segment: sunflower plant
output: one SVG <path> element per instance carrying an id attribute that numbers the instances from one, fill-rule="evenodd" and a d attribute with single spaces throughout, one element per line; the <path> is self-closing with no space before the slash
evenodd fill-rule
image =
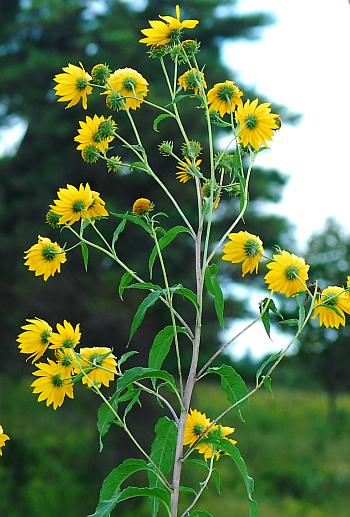
<path id="1" fill-rule="evenodd" d="M 85 346 L 83 333 L 78 322 L 46 322 L 38 315 L 27 319 L 18 337 L 19 349 L 34 365 L 32 388 L 39 400 L 56 410 L 67 398 L 74 398 L 75 384 L 81 383 L 102 399 L 97 424 L 102 450 L 104 436 L 117 424 L 138 449 L 140 457 L 126 460 L 111 472 L 104 481 L 93 517 L 108 516 L 121 501 L 144 496 L 150 501 L 150 515 L 156 516 L 162 508 L 171 517 L 211 516 L 207 511 L 197 510 L 201 495 L 210 482 L 218 461 L 232 460 L 244 482 L 251 516 L 257 515 L 257 506 L 253 496 L 254 484 L 236 444 L 245 439 L 234 426 L 242 418 L 245 404 L 262 386 L 270 390 L 272 374 L 311 318 L 318 318 L 321 326 L 340 328 L 350 311 L 350 275 L 345 287 L 333 286 L 320 290 L 317 280 L 309 281 L 310 267 L 303 258 L 277 246 L 273 254 L 265 251 L 261 237 L 236 227 L 249 219 L 249 194 L 255 157 L 266 149 L 281 125 L 280 116 L 272 112 L 270 103 L 245 98 L 244 92 L 229 78 L 208 87 L 203 67 L 198 64 L 199 41 L 183 37 L 200 22 L 181 19 L 180 7 L 176 5 L 175 16 L 165 15 L 149 22 L 150 27 L 141 30 L 140 44 L 146 45 L 149 57 L 160 62 L 170 101 L 164 106 L 151 101 L 152 86 L 138 71 L 128 67 L 112 70 L 110 65 L 97 63 L 88 74 L 82 65 L 69 64 L 54 77 L 57 100 L 70 108 L 80 104 L 86 111 L 90 95 L 98 95 L 102 111 L 87 116 L 77 124 L 74 140 L 84 162 L 93 165 L 100 160 L 105 163 L 107 172 L 115 174 L 117 184 L 119 172 L 144 174 L 159 186 L 182 220 L 182 225 L 172 226 L 163 208 L 146 198 L 138 198 L 126 213 L 112 213 L 99 193 L 88 183 L 70 184 L 58 188 L 57 197 L 49 205 L 46 221 L 52 228 L 71 236 L 72 244 L 68 247 L 43 236 L 25 252 L 25 266 L 45 281 L 69 267 L 69 254 L 79 248 L 87 271 L 91 247 L 107 257 L 123 272 L 119 286 L 120 298 L 129 289 L 141 290 L 146 293 L 131 322 L 129 340 L 124 349 L 102 343 L 92 347 Z M 265 267 L 266 296 L 259 305 L 255 319 L 237 334 L 229 337 L 204 364 L 200 351 L 206 346 L 201 341 L 204 313 L 203 298 L 206 291 L 210 294 L 221 328 L 225 326 L 224 298 L 220 278 L 220 260 L 230 262 L 234 268 L 241 264 L 242 276 L 258 274 Z M 249 389 L 241 376 L 231 365 L 212 363 L 248 328 L 261 320 L 269 334 L 271 311 L 296 331 L 281 353 L 272 355 L 257 371 L 255 387 Z M 168 119 L 176 126 L 184 142 L 178 150 L 172 141 L 162 140 L 158 151 L 169 159 L 169 168 L 185 189 L 193 189 L 199 215 L 193 222 L 186 216 L 186 207 L 171 193 L 163 176 L 153 167 L 133 116 L 136 109 L 147 110 L 153 117 L 153 130 L 158 131 L 163 119 Z M 169 316 L 150 344 L 147 364 L 127 368 L 127 360 L 138 351 L 127 349 L 133 337 L 147 318 L 147 310 L 157 304 L 166 305 Z M 146 451 L 128 421 L 128 415 L 145 395 L 156 398 L 165 412 L 155 426 L 155 439 Z M 148 270 L 136 272 L 118 254 L 118 238 L 133 225 L 138 225 L 153 245 L 148 261 Z M 189 240 L 193 246 L 193 271 L 196 289 L 173 283 L 167 269 L 166 250 L 179 238 Z M 218 377 L 229 406 L 220 414 L 208 416 L 202 411 L 192 407 L 192 396 L 197 385 L 208 376 Z M 239 197 L 240 209 L 220 239 L 213 242 L 214 213 L 223 198 Z M 180 103 L 206 121 L 207 135 L 206 142 L 197 142 L 182 122 Z M 182 474 L 194 456 L 199 454 L 202 459 L 197 461 L 203 469 L 203 482 L 198 486 L 183 487 Z M 295 301 L 296 317 L 285 321 L 277 308 L 276 292 Z M 229 129 L 231 137 L 225 148 L 219 148 L 216 136 L 222 127 Z M 118 121 L 123 118 L 130 125 L 134 140 L 129 142 L 118 128 Z M 175 376 L 165 368 L 166 359 L 171 353 L 176 358 L 177 370 Z M 145 474 L 146 486 L 134 486 L 130 478 L 140 470 Z M 113 234 L 105 234 L 104 219 L 117 219 Z M 193 349 L 190 366 L 187 371 L 183 365 L 183 350 Z M 9 438 L 0 428 L 0 449 Z M 156 266 L 162 280 L 155 284 L 152 273 Z M 185 300 L 192 308 L 192 316 L 183 305 Z M 105 394 L 105 387 L 112 388 L 112 394 Z"/>

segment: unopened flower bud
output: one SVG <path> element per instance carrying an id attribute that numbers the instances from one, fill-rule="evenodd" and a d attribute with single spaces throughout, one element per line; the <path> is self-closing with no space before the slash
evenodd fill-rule
<path id="1" fill-rule="evenodd" d="M 123 97 L 118 92 L 114 92 L 106 96 L 106 106 L 113 111 L 117 111 L 121 110 L 125 108 L 125 105 Z"/>
<path id="2" fill-rule="evenodd" d="M 201 153 L 202 149 L 200 142 L 193 140 L 191 140 L 187 142 L 189 143 L 184 143 L 181 148 L 181 151 L 184 157 L 188 157 L 192 160 L 196 159 Z"/>
<path id="3" fill-rule="evenodd" d="M 171 155 L 173 151 L 173 142 L 171 141 L 163 141 L 158 147 L 161 154 L 165 156 Z"/>
<path id="4" fill-rule="evenodd" d="M 46 221 L 49 225 L 50 226 L 55 229 L 59 227 L 60 225 L 59 226 L 60 215 L 57 214 L 51 210 L 49 210 L 46 215 Z"/>
<path id="5" fill-rule="evenodd" d="M 123 166 L 122 161 L 120 156 L 113 156 L 107 159 L 107 168 L 108 172 L 112 173 L 116 173 L 120 171 Z"/>

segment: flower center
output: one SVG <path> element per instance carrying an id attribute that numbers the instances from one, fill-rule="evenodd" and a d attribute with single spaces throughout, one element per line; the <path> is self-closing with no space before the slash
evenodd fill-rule
<path id="1" fill-rule="evenodd" d="M 246 117 L 245 122 L 246 127 L 250 129 L 254 129 L 257 125 L 257 117 L 254 115 L 250 115 Z"/>
<path id="2" fill-rule="evenodd" d="M 72 338 L 68 338 L 63 341 L 63 347 L 66 348 L 73 348 L 75 343 L 74 344 L 74 340 Z"/>
<path id="3" fill-rule="evenodd" d="M 53 247 L 47 246 L 42 249 L 42 256 L 44 260 L 50 261 L 54 260 L 57 253 L 55 249 Z"/>
<path id="4" fill-rule="evenodd" d="M 221 101 L 225 101 L 227 102 L 233 98 L 234 96 L 234 90 L 232 86 L 228 85 L 223 85 L 225 86 L 220 87 L 217 93 L 218 97 Z"/>
<path id="5" fill-rule="evenodd" d="M 198 436 L 202 435 L 205 429 L 203 425 L 198 423 L 193 426 L 193 433 L 197 436 Z"/>
<path id="6" fill-rule="evenodd" d="M 43 344 L 47 344 L 49 341 L 50 335 L 51 337 L 51 332 L 48 330 L 44 330 L 41 334 L 41 343 Z"/>
<path id="7" fill-rule="evenodd" d="M 73 205 L 73 212 L 76 213 L 83 211 L 85 207 L 85 202 L 82 200 L 77 200 Z"/>
<path id="8" fill-rule="evenodd" d="M 61 387 L 63 384 L 63 380 L 61 378 L 60 374 L 55 374 L 57 375 L 52 376 L 52 384 L 56 387 Z"/>
<path id="9" fill-rule="evenodd" d="M 81 77 L 76 80 L 76 89 L 80 91 L 84 90 L 87 86 L 88 85 L 88 81 L 85 78 Z"/>
<path id="10" fill-rule="evenodd" d="M 244 244 L 244 248 L 245 254 L 249 257 L 254 257 L 260 253 L 260 247 L 258 243 L 255 240 L 251 239 Z"/>
<path id="11" fill-rule="evenodd" d="M 293 280 L 297 278 L 298 274 L 298 269 L 296 266 L 292 265 L 292 266 L 287 267 L 285 271 L 285 276 L 287 280 Z"/>
<path id="12" fill-rule="evenodd" d="M 136 80 L 133 78 L 129 77 L 124 80 L 123 85 L 124 89 L 131 92 L 132 91 L 135 89 L 136 85 Z"/>

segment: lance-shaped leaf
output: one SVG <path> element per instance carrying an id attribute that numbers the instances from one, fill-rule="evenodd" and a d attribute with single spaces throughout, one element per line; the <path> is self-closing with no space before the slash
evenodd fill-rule
<path id="1" fill-rule="evenodd" d="M 190 233 L 189 229 L 183 226 L 176 226 L 168 231 L 160 238 L 158 242 L 160 250 L 162 250 L 166 247 L 175 239 L 178 234 L 183 233 Z M 149 258 L 149 270 L 150 278 L 152 278 L 153 270 L 153 266 L 158 254 L 156 245 L 154 247 Z"/>
<path id="2" fill-rule="evenodd" d="M 168 476 L 172 469 L 174 460 L 177 436 L 177 430 L 175 422 L 166 417 L 161 417 L 158 421 L 155 427 L 155 438 L 152 444 L 150 457 L 164 475 Z M 161 483 L 158 477 L 154 471 L 148 471 L 149 487 L 153 488 L 161 486 Z M 158 514 L 159 506 L 159 500 L 155 498 L 151 498 L 151 511 L 152 517 L 154 517 Z"/>
<path id="3" fill-rule="evenodd" d="M 169 353 L 174 336 L 174 329 L 172 325 L 169 325 L 162 329 L 155 337 L 151 348 L 149 353 L 148 360 L 148 364 L 149 368 L 160 369 L 162 366 L 165 359 Z M 187 333 L 185 328 L 177 326 L 176 329 L 177 333 Z"/>
<path id="4" fill-rule="evenodd" d="M 173 376 L 166 371 L 149 368 L 137 367 L 125 371 L 123 375 L 118 379 L 117 388 L 117 392 L 115 393 L 120 393 L 125 387 L 134 382 L 139 381 L 143 379 L 159 379 L 165 381 L 167 385 L 173 392 L 177 392 L 175 381 Z"/>
<path id="5" fill-rule="evenodd" d="M 271 339 L 270 332 L 270 311 L 274 313 L 283 319 L 282 315 L 278 310 L 274 302 L 271 298 L 265 298 L 259 302 L 259 308 L 261 315 L 261 320 L 267 333 L 269 338 Z"/>
<path id="6" fill-rule="evenodd" d="M 110 212 L 111 215 L 118 218 L 129 221 L 143 228 L 147 233 L 151 234 L 151 230 L 150 228 L 144 220 L 140 217 L 136 215 L 130 214 L 128 212 L 124 213 L 118 213 Z"/>
<path id="7" fill-rule="evenodd" d="M 84 265 L 85 270 L 87 273 L 88 269 L 89 253 L 89 251 L 88 247 L 85 242 L 81 242 L 81 248 Z"/>
<path id="8" fill-rule="evenodd" d="M 241 376 L 237 373 L 233 367 L 226 365 L 222 365 L 219 367 L 213 367 L 208 369 L 208 373 L 213 373 L 219 375 L 221 378 L 221 388 L 225 391 L 228 401 L 233 404 L 245 397 L 248 393 L 247 387 L 244 381 Z M 244 421 L 239 408 L 247 403 L 247 399 L 239 404 L 236 408 L 240 417 L 242 421 Z"/>
<path id="9" fill-rule="evenodd" d="M 131 274 L 130 273 L 126 271 L 122 276 L 120 280 L 118 291 L 119 295 L 120 298 L 123 299 L 123 295 L 124 291 L 126 288 L 131 282 L 133 278 Z"/>
<path id="10" fill-rule="evenodd" d="M 115 230 L 113 234 L 112 241 L 112 248 L 114 248 L 114 246 L 122 232 L 124 231 L 126 224 L 126 219 L 123 219 L 119 224 Z"/>
<path id="11" fill-rule="evenodd" d="M 163 293 L 160 291 L 152 291 L 141 303 L 133 319 L 130 331 L 129 339 L 129 343 L 142 323 L 146 313 L 149 308 L 154 305 L 161 295 Z"/>
<path id="12" fill-rule="evenodd" d="M 172 114 L 162 113 L 155 118 L 153 122 L 153 130 L 157 132 L 159 132 L 158 127 L 159 123 L 163 120 L 167 118 L 174 118 L 174 116 Z"/>
<path id="13" fill-rule="evenodd" d="M 220 284 L 217 278 L 218 271 L 218 267 L 215 263 L 207 268 L 205 275 L 205 285 L 209 292 L 214 298 L 214 304 L 216 313 L 221 327 L 224 328 L 224 299 Z"/>
<path id="14" fill-rule="evenodd" d="M 175 294 L 178 294 L 191 301 L 196 308 L 197 310 L 198 306 L 198 302 L 197 295 L 191 290 L 182 286 L 182 284 L 178 284 L 176 285 L 171 287 L 171 291 Z"/>

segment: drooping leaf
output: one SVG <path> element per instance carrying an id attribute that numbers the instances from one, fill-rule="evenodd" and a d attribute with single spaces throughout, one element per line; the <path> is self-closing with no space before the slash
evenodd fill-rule
<path id="1" fill-rule="evenodd" d="M 139 401 L 141 393 L 141 389 L 136 389 L 135 388 L 134 393 L 131 399 L 127 405 L 124 411 L 123 418 L 125 420 L 127 415 L 132 409 L 135 405 L 137 403 L 141 404 Z"/>
<path id="2" fill-rule="evenodd" d="M 136 367 L 125 371 L 123 375 L 118 379 L 117 387 L 117 391 L 120 392 L 128 385 L 133 382 L 139 381 L 143 379 L 160 379 L 166 382 L 168 387 L 173 391 L 177 392 L 175 381 L 173 376 L 166 371 L 149 368 Z"/>
<path id="3" fill-rule="evenodd" d="M 126 288 L 131 282 L 133 278 L 131 274 L 130 273 L 126 271 L 122 276 L 120 280 L 118 291 L 120 299 L 123 300 L 123 293 Z"/>
<path id="4" fill-rule="evenodd" d="M 161 291 L 163 290 L 162 287 L 156 284 L 154 284 L 150 282 L 137 282 L 127 286 L 128 289 L 138 289 L 143 290 L 141 289 L 152 290 L 157 290 Z"/>
<path id="5" fill-rule="evenodd" d="M 99 434 L 99 441 L 100 447 L 99 451 L 101 452 L 103 449 L 103 444 L 102 439 L 107 433 L 110 427 L 115 420 L 115 416 L 113 412 L 107 404 L 103 403 L 98 409 L 97 420 L 97 426 Z M 117 412 L 118 408 L 117 403 L 110 402 L 112 406 Z"/>
<path id="6" fill-rule="evenodd" d="M 279 321 L 279 324 L 290 326 L 298 326 L 299 322 L 299 320 L 297 319 L 287 319 L 289 320 L 285 320 Z"/>
<path id="7" fill-rule="evenodd" d="M 260 381 L 260 377 L 267 366 L 268 365 L 272 362 L 279 358 L 282 352 L 283 351 L 279 351 L 281 352 L 275 353 L 270 356 L 263 362 L 259 368 L 256 373 L 256 383 L 257 385 Z"/>
<path id="8" fill-rule="evenodd" d="M 165 113 L 161 113 L 163 114 L 160 114 L 154 119 L 153 124 L 153 130 L 157 132 L 159 132 L 158 127 L 159 123 L 163 120 L 167 118 L 174 118 L 174 116 L 170 114 Z"/>
<path id="9" fill-rule="evenodd" d="M 118 363 L 119 367 L 124 363 L 126 362 L 128 358 L 134 355 L 140 353 L 137 351 L 129 351 L 124 354 L 119 358 L 118 359 Z"/>
<path id="10" fill-rule="evenodd" d="M 149 169 L 147 165 L 143 162 L 139 161 L 135 161 L 130 164 L 130 168 L 133 169 L 139 169 L 144 171 L 149 172 Z"/>
<path id="11" fill-rule="evenodd" d="M 183 226 L 176 226 L 168 231 L 159 239 L 158 244 L 161 251 L 166 247 L 181 233 L 190 233 L 189 229 Z M 149 258 L 149 270 L 150 278 L 152 278 L 153 266 L 158 254 L 156 245 L 154 247 Z"/>
<path id="12" fill-rule="evenodd" d="M 196 308 L 197 310 L 198 308 L 198 302 L 197 295 L 191 290 L 182 286 L 182 284 L 178 284 L 172 287 L 171 286 L 171 291 L 175 294 L 181 295 L 183 297 L 191 301 Z"/>
<path id="13" fill-rule="evenodd" d="M 228 401 L 233 404 L 245 397 L 248 393 L 247 387 L 244 381 L 240 375 L 236 372 L 234 368 L 228 365 L 222 365 L 219 367 L 213 367 L 208 369 L 208 373 L 215 373 L 221 377 L 221 388 L 225 391 Z M 247 402 L 247 398 L 237 406 L 235 406 L 242 421 L 244 421 L 240 410 L 241 406 L 244 406 Z"/>
<path id="14" fill-rule="evenodd" d="M 112 248 L 114 248 L 115 244 L 117 241 L 119 237 L 124 230 L 126 225 L 126 219 L 123 219 L 119 224 L 115 230 L 113 234 L 112 241 Z"/>
<path id="15" fill-rule="evenodd" d="M 205 275 L 205 285 L 209 292 L 214 298 L 214 304 L 216 313 L 221 327 L 224 328 L 224 299 L 220 284 L 217 278 L 218 271 L 218 267 L 215 263 L 207 268 Z"/>
<path id="16" fill-rule="evenodd" d="M 151 230 L 150 228 L 144 220 L 144 219 L 136 215 L 130 214 L 128 212 L 124 213 L 117 213 L 111 212 L 109 213 L 115 217 L 125 220 L 130 221 L 135 224 L 143 228 L 147 233 L 151 234 Z"/>
<path id="17" fill-rule="evenodd" d="M 261 316 L 261 320 L 267 333 L 269 338 L 271 339 L 270 332 L 270 311 L 277 315 L 281 318 L 283 318 L 282 314 L 279 311 L 276 306 L 274 302 L 271 298 L 265 298 L 259 302 L 259 308 Z"/>
<path id="18" fill-rule="evenodd" d="M 165 359 L 169 353 L 174 336 L 174 329 L 172 325 L 169 325 L 162 329 L 155 337 L 151 348 L 149 353 L 148 360 L 148 368 L 160 369 L 162 366 Z M 185 327 L 176 326 L 177 333 L 187 333 Z"/>
<path id="19" fill-rule="evenodd" d="M 264 384 L 263 384 L 266 390 L 270 395 L 273 399 L 272 382 L 272 380 L 270 376 L 268 376 L 264 378 Z"/>
<path id="20" fill-rule="evenodd" d="M 85 270 L 87 273 L 88 269 L 89 253 L 89 251 L 88 247 L 85 242 L 81 242 L 81 248 L 84 265 Z"/>
<path id="21" fill-rule="evenodd" d="M 142 323 L 144 319 L 146 313 L 149 308 L 154 305 L 161 295 L 163 293 L 160 291 L 151 291 L 147 296 L 141 303 L 133 319 L 130 331 L 129 339 L 129 343 Z"/>
<path id="22" fill-rule="evenodd" d="M 175 422 L 166 417 L 161 417 L 158 421 L 155 427 L 155 438 L 152 444 L 150 457 L 164 475 L 168 476 L 172 469 L 174 460 L 177 436 L 177 430 Z M 149 485 L 152 488 L 161 486 L 159 479 L 154 471 L 148 471 Z M 151 500 L 151 511 L 152 517 L 154 517 L 158 514 L 159 506 L 159 501 L 153 497 Z"/>

